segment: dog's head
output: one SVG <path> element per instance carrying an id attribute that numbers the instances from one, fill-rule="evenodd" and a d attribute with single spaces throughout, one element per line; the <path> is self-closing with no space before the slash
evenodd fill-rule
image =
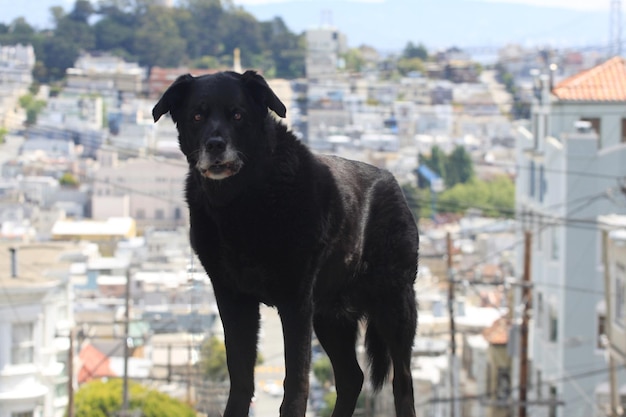
<path id="1" fill-rule="evenodd" d="M 154 122 L 158 121 L 163 114 L 169 112 L 178 129 L 180 148 L 187 158 L 191 166 L 195 167 L 204 177 L 213 180 L 221 180 L 237 174 L 243 167 L 247 158 L 253 157 L 255 152 L 268 143 L 261 143 L 269 108 L 282 118 L 286 116 L 286 108 L 260 75 L 253 71 L 247 71 L 243 74 L 228 71 L 215 74 L 194 77 L 188 74 L 179 77 L 165 92 L 153 109 Z"/>

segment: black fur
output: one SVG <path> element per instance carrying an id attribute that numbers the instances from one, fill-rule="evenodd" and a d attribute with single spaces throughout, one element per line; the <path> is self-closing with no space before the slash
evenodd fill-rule
<path id="1" fill-rule="evenodd" d="M 155 121 L 168 111 L 177 125 L 180 146 L 190 165 L 186 183 L 186 199 L 190 210 L 191 242 L 213 284 L 224 329 L 231 388 L 224 417 L 246 417 L 254 389 L 254 371 L 259 323 L 259 302 L 277 307 L 283 327 L 286 371 L 285 392 L 280 411 L 282 417 L 301 417 L 305 414 L 309 383 L 311 333 L 313 329 L 332 362 L 338 396 L 333 417 L 351 416 L 363 383 L 363 374 L 357 362 L 355 348 L 361 319 L 367 322 L 365 342 L 371 363 L 372 386 L 380 388 L 392 367 L 396 414 L 400 417 L 415 416 L 410 360 L 417 319 L 414 283 L 417 268 L 418 236 L 416 225 L 399 187 L 391 174 L 370 165 L 333 156 L 314 155 L 268 112 L 268 108 L 284 118 L 285 107 L 260 75 L 248 70 L 243 76 L 232 71 L 198 77 L 184 75 L 174 82 L 154 107 L 153 114 Z"/>

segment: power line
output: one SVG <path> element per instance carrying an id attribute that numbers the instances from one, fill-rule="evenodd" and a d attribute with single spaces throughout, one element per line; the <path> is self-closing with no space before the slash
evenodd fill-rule
<path id="1" fill-rule="evenodd" d="M 496 389 L 473 395 L 466 395 L 455 397 L 442 398 L 432 399 L 416 404 L 416 408 L 422 408 L 438 402 L 449 402 L 458 401 L 462 402 L 473 401 L 479 401 L 484 400 L 498 393 L 497 387 Z M 561 375 L 561 376 L 546 380 L 543 382 L 552 383 L 565 382 L 568 380 L 577 380 L 600 375 L 608 373 L 609 371 L 608 367 L 604 366 L 604 367 L 582 372 L 575 374 Z M 622 369 L 626 369 L 626 365 L 618 365 L 616 370 Z M 512 391 L 519 389 L 519 385 L 516 385 L 511 388 Z"/>

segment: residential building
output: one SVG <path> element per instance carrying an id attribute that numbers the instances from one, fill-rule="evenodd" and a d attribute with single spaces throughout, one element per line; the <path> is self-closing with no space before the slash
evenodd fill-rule
<path id="1" fill-rule="evenodd" d="M 626 378 L 615 370 L 626 367 L 626 216 L 607 215 L 600 216 L 598 220 L 606 229 L 603 237 L 605 302 L 604 309 L 605 319 L 598 324 L 604 332 L 599 341 L 607 350 L 609 374 L 607 383 L 597 388 L 596 393 L 605 415 L 614 415 L 620 411 L 626 409 Z"/>
<path id="2" fill-rule="evenodd" d="M 63 254 L 77 250 L 77 245 L 72 243 L 13 243 L 1 242 L 0 247 L 0 285 L 3 289 L 0 293 L 0 417 L 64 417 L 68 401 L 68 363 L 70 343 L 69 337 L 73 322 L 72 300 L 73 294 L 69 279 L 70 262 Z"/>
<path id="3" fill-rule="evenodd" d="M 51 236 L 52 240 L 61 241 L 89 241 L 97 244 L 102 254 L 107 255 L 112 254 L 118 242 L 127 239 L 135 237 L 137 232 L 134 219 L 127 217 L 112 217 L 101 221 L 88 219 L 84 220 L 63 219 L 55 222 L 51 232 Z"/>
<path id="4" fill-rule="evenodd" d="M 26 117 L 26 113 L 19 105 L 19 98 L 26 93 L 33 80 L 32 71 L 35 65 L 35 54 L 32 45 L 19 45 L 12 45 L 0 46 L 0 125 L 11 130 L 20 128 Z"/>
<path id="5" fill-rule="evenodd" d="M 94 219 L 105 219 L 110 217 L 129 216 L 134 217 L 139 231 L 149 227 L 172 230 L 187 224 L 188 218 L 186 205 L 184 199 L 184 181 L 188 169 L 186 161 L 179 159 L 169 159 L 160 157 L 147 159 L 131 159 L 118 162 L 116 158 L 109 157 L 106 164 L 102 158 L 103 165 L 94 175 L 94 184 L 92 200 L 92 215 Z M 104 151 L 101 156 L 105 156 Z"/>
<path id="6" fill-rule="evenodd" d="M 487 351 L 486 360 L 487 364 L 486 373 L 483 380 L 485 384 L 483 393 L 487 393 L 484 403 L 486 412 L 483 415 L 487 417 L 507 417 L 511 415 L 510 410 L 510 400 L 513 387 L 517 385 L 512 381 L 511 374 L 511 357 L 509 356 L 508 347 L 509 325 L 507 317 L 502 317 L 495 321 L 492 326 L 484 330 L 482 335 L 489 344 Z"/>
<path id="7" fill-rule="evenodd" d="M 307 30 L 305 34 L 307 46 L 305 61 L 306 78 L 311 79 L 321 78 L 335 75 L 340 65 L 340 55 L 347 51 L 347 40 L 344 34 L 331 27 L 323 27 L 321 28 Z"/>
<path id="8" fill-rule="evenodd" d="M 202 69 L 203 70 L 195 69 L 191 69 L 187 67 L 170 68 L 166 68 L 155 66 L 150 69 L 150 74 L 148 80 L 148 94 L 151 99 L 158 100 L 160 97 L 173 82 L 180 76 L 186 74 L 190 74 L 194 76 L 198 76 L 217 72 L 216 70 Z"/>
<path id="9" fill-rule="evenodd" d="M 626 61 L 619 56 L 591 69 L 564 80 L 552 88 L 550 77 L 545 75 L 539 77 L 529 130 L 520 126 L 517 141 L 516 215 L 523 223 L 523 228 L 532 232 L 531 266 L 533 319 L 531 323 L 531 343 L 529 351 L 533 366 L 529 371 L 530 380 L 540 381 L 529 394 L 529 399 L 538 398 L 553 400 L 546 405 L 533 408 L 533 416 L 564 416 L 571 417 L 596 415 L 599 406 L 594 396 L 597 386 L 608 379 L 606 374 L 590 372 L 606 368 L 604 348 L 598 344 L 599 324 L 603 319 L 599 312 L 604 297 L 599 234 L 595 222 L 599 215 L 611 213 L 624 214 L 626 207 L 617 196 L 621 191 L 618 180 L 626 176 Z M 519 245 L 518 256 L 519 269 L 523 263 L 523 245 Z"/>
<path id="10" fill-rule="evenodd" d="M 66 91 L 70 92 L 87 93 L 94 92 L 100 94 L 104 91 L 111 95 L 122 97 L 126 95 L 133 97 L 144 92 L 144 81 L 147 77 L 147 69 L 138 65 L 137 63 L 129 63 L 118 57 L 109 54 L 97 55 L 83 54 L 78 58 L 73 67 L 66 69 L 67 81 Z"/>

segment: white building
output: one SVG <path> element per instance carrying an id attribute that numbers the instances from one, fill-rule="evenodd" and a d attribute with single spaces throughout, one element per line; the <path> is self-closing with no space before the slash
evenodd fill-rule
<path id="1" fill-rule="evenodd" d="M 73 296 L 69 282 L 69 262 L 63 259 L 63 254 L 76 249 L 75 245 L 65 243 L 61 244 L 48 242 L 44 244 L 0 244 L 0 285 L 4 289 L 0 293 L 0 417 L 61 417 L 65 415 L 68 402 L 68 385 L 69 331 L 73 324 L 72 300 Z"/>
<path id="2" fill-rule="evenodd" d="M 605 318 L 605 343 L 608 355 L 609 377 L 608 383 L 599 386 L 596 391 L 596 396 L 603 399 L 603 411 L 609 415 L 615 410 L 626 409 L 626 378 L 623 373 L 621 380 L 618 373 L 612 371 L 626 366 L 626 216 L 608 215 L 599 217 L 599 222 L 606 226 L 606 234 L 603 238 L 604 242 L 603 247 L 605 254 L 605 303 L 604 308 Z"/>
<path id="3" fill-rule="evenodd" d="M 543 88 L 539 91 L 532 109 L 531 131 L 521 128 L 517 142 L 516 212 L 525 229 L 532 231 L 531 275 L 533 283 L 532 296 L 533 315 L 529 351 L 533 366 L 529 373 L 533 386 L 527 398 L 562 401 L 562 405 L 554 404 L 532 407 L 533 416 L 590 416 L 599 414 L 604 405 L 594 396 L 597 386 L 606 381 L 608 372 L 598 372 L 606 368 L 605 351 L 600 338 L 604 320 L 601 307 L 604 296 L 601 249 L 597 220 L 599 215 L 611 213 L 626 214 L 626 207 L 619 181 L 626 176 L 626 61 L 619 56 L 594 68 L 567 79 L 551 89 L 548 75 L 541 78 Z M 519 245 L 518 265 L 522 265 L 523 245 Z"/>
<path id="4" fill-rule="evenodd" d="M 139 230 L 148 227 L 171 229 L 186 225 L 188 218 L 186 204 L 184 200 L 184 182 L 188 168 L 186 162 L 182 159 L 168 159 L 164 158 L 146 159 L 132 159 L 122 162 L 118 162 L 113 158 L 110 165 L 101 167 L 94 175 L 94 185 L 92 201 L 92 218 L 97 219 L 103 219 L 111 217 L 130 216 L 135 219 Z"/>
<path id="5" fill-rule="evenodd" d="M 305 33 L 307 45 L 306 59 L 305 63 L 306 75 L 308 79 L 330 76 L 336 74 L 337 70 L 341 65 L 341 60 L 340 55 L 347 51 L 347 41 L 345 35 L 334 28 L 327 27 L 308 30 Z"/>

